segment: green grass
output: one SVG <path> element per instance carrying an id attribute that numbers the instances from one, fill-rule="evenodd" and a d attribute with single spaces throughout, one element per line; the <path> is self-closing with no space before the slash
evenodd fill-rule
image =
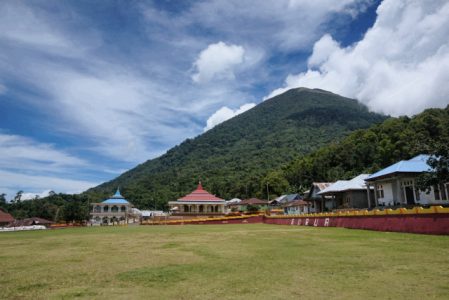
<path id="1" fill-rule="evenodd" d="M 321 228 L 256 224 L 248 225 L 158 226 L 85 228 L 0 234 L 0 299 L 30 298 L 71 299 L 77 298 L 94 299 L 131 299 L 135 298 L 156 299 L 372 299 L 449 299 L 449 237 L 350 230 L 338 228 Z"/>

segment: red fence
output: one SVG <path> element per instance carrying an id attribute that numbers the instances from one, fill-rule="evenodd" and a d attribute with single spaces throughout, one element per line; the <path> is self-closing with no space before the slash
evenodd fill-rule
<path id="1" fill-rule="evenodd" d="M 212 224 L 238 224 L 261 223 L 296 226 L 335 227 L 384 231 L 429 234 L 449 235 L 449 208 L 434 207 L 429 209 L 415 208 L 410 210 L 402 209 L 395 211 L 390 210 L 382 211 L 373 211 L 369 212 L 365 211 L 342 213 L 330 213 L 288 216 L 284 215 L 278 216 L 266 216 L 260 215 L 227 217 L 160 221 L 141 224 L 154 225 Z"/>
<path id="2" fill-rule="evenodd" d="M 449 234 L 449 214 L 409 214 L 405 215 L 390 215 L 368 216 L 347 216 L 341 217 L 337 216 L 327 217 L 303 217 L 279 218 L 265 217 L 263 222 L 269 224 L 305 226 L 326 227 L 339 227 L 357 229 L 362 229 L 382 231 L 402 232 L 428 234 L 437 234 L 444 235 Z"/>

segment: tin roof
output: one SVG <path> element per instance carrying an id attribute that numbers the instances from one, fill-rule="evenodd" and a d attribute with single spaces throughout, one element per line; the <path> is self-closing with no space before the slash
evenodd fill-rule
<path id="1" fill-rule="evenodd" d="M 369 177 L 369 174 L 361 174 L 350 180 L 340 180 L 330 185 L 324 189 L 317 193 L 320 195 L 331 193 L 348 191 L 351 190 L 364 190 L 366 189 L 366 185 L 364 180 Z"/>
<path id="2" fill-rule="evenodd" d="M 319 190 L 319 191 L 323 190 L 332 184 L 331 182 L 313 182 L 312 184 L 314 188 L 318 188 Z"/>
<path id="3" fill-rule="evenodd" d="M 238 205 L 264 205 L 268 204 L 268 201 L 259 199 L 257 198 L 249 198 L 251 199 L 246 199 L 241 201 Z"/>
<path id="4" fill-rule="evenodd" d="M 292 207 L 301 206 L 305 206 L 309 205 L 309 202 L 305 201 L 301 199 L 300 200 L 296 200 L 285 204 L 284 207 Z"/>
<path id="5" fill-rule="evenodd" d="M 431 157 L 428 155 L 421 154 L 409 160 L 404 160 L 400 161 L 381 170 L 371 175 L 364 180 L 370 181 L 378 179 L 382 177 L 388 177 L 398 173 L 420 173 L 430 171 L 430 167 L 427 163 L 427 160 Z"/>

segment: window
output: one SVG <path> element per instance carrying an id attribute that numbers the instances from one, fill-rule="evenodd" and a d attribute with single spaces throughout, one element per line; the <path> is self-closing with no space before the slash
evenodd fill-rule
<path id="1" fill-rule="evenodd" d="M 377 185 L 377 197 L 380 198 L 384 198 L 384 194 L 383 185 Z"/>
<path id="2" fill-rule="evenodd" d="M 441 185 L 437 185 L 433 186 L 434 192 L 435 200 L 449 200 L 448 197 L 448 184 L 439 184 Z"/>
<path id="3" fill-rule="evenodd" d="M 436 186 L 433 186 L 434 192 L 434 196 L 435 200 L 441 200 L 440 194 L 440 190 L 438 185 L 434 185 Z"/>

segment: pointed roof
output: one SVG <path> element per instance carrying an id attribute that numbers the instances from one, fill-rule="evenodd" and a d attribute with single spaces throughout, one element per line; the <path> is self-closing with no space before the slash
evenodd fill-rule
<path id="1" fill-rule="evenodd" d="M 120 193 L 119 187 L 118 187 L 116 192 L 115 193 L 111 198 L 118 199 L 124 199 L 124 198 Z"/>
<path id="2" fill-rule="evenodd" d="M 180 201 L 224 201 L 224 199 L 219 198 L 214 195 L 211 194 L 205 190 L 204 190 L 200 181 L 196 189 L 191 193 L 177 200 Z"/>
<path id="3" fill-rule="evenodd" d="M 120 191 L 118 187 L 117 190 L 114 195 L 110 197 L 110 198 L 103 201 L 102 203 L 111 204 L 129 204 L 129 203 L 120 193 Z"/>

